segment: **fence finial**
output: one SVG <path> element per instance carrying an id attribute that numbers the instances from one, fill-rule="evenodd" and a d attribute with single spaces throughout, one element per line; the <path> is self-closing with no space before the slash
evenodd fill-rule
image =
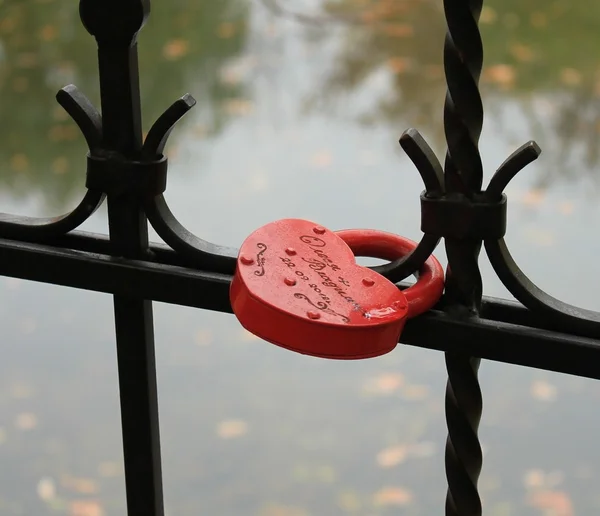
<path id="1" fill-rule="evenodd" d="M 80 0 L 79 10 L 81 19 L 87 31 L 96 38 L 99 46 L 130 46 L 136 43 L 138 33 L 144 25 L 150 13 L 150 0 Z"/>

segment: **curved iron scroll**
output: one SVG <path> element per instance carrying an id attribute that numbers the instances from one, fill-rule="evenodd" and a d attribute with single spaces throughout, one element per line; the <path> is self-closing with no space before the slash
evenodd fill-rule
<path id="1" fill-rule="evenodd" d="M 176 218 L 171 211 L 163 195 L 159 194 L 155 196 L 147 196 L 144 200 L 144 207 L 146 215 L 150 223 L 159 236 L 170 246 L 179 253 L 195 267 L 207 271 L 234 274 L 236 264 L 237 250 L 213 244 L 199 238 L 185 228 Z M 141 152 L 147 160 L 162 158 L 164 150 L 168 137 L 175 125 L 196 103 L 195 99 L 190 95 L 186 94 L 170 106 L 155 122 L 148 133 Z"/>
<path id="2" fill-rule="evenodd" d="M 88 189 L 83 198 L 75 209 L 68 213 L 57 217 L 43 218 L 20 216 L 0 213 L 0 235 L 4 238 L 16 238 L 23 240 L 41 241 L 63 235 L 77 228 L 91 216 L 101 205 L 106 197 L 102 191 Z M 86 96 L 73 85 L 68 85 L 59 90 L 56 96 L 58 102 L 77 124 L 86 140 L 91 155 L 95 155 L 99 152 L 102 136 L 102 120 L 100 114 Z"/>
<path id="3" fill-rule="evenodd" d="M 401 135 L 399 143 L 416 167 L 421 176 L 425 186 L 425 195 L 432 198 L 436 198 L 443 195 L 444 187 L 443 170 L 433 151 L 417 130 L 410 128 Z M 440 237 L 429 234 L 424 234 L 416 249 L 407 256 L 384 265 L 376 266 L 370 268 L 386 277 L 392 282 L 397 283 L 419 270 L 435 249 L 440 241 Z"/>
<path id="4" fill-rule="evenodd" d="M 545 316 L 550 320 L 555 321 L 560 324 L 562 328 L 567 328 L 573 333 L 581 336 L 600 338 L 600 313 L 580 308 L 563 302 L 548 294 L 534 284 L 518 266 L 510 253 L 505 241 L 502 237 L 501 239 L 488 239 L 484 241 L 486 252 L 493 268 L 504 285 L 518 301 L 531 310 Z M 518 171 L 536 158 L 541 151 L 538 146 L 531 142 L 528 147 L 523 147 L 510 156 L 500 167 L 490 182 L 487 192 L 491 199 L 500 197 L 503 190 Z"/>

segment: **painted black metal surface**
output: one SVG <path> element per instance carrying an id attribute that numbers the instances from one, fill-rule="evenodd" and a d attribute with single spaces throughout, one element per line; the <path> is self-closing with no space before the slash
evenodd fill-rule
<path id="1" fill-rule="evenodd" d="M 167 184 L 168 162 L 163 150 L 173 127 L 196 103 L 188 93 L 177 100 L 158 118 L 142 142 L 140 99 L 136 39 L 150 12 L 150 0 L 80 0 L 80 14 L 85 27 L 97 41 L 102 115 L 73 84 L 63 87 L 56 99 L 76 123 L 88 145 L 86 193 L 74 211 L 57 218 L 31 218 L 0 213 L 0 275 L 113 294 L 114 302 L 128 512 L 129 516 L 163 516 L 163 505 L 153 325 L 152 300 L 230 313 L 229 289 L 238 250 L 212 244 L 192 234 L 174 217 L 163 195 Z M 446 472 L 449 485 L 445 511 L 448 516 L 478 516 L 483 513 L 477 483 L 483 460 L 477 433 L 482 410 L 482 397 L 477 374 L 481 358 L 600 379 L 600 314 L 568 305 L 538 289 L 517 267 L 504 241 L 508 200 L 503 191 L 511 179 L 542 152 L 534 141 L 526 143 L 505 160 L 483 191 L 483 169 L 478 144 L 483 121 L 483 106 L 477 86 L 483 63 L 483 47 L 477 23 L 483 0 L 444 0 L 444 9 L 448 27 L 443 56 L 448 88 L 444 111 L 444 125 L 448 149 L 443 167 L 416 129 L 408 129 L 399 140 L 420 174 L 426 187 L 421 196 L 422 239 L 415 251 L 403 259 L 373 268 L 397 283 L 416 271 L 444 238 L 449 263 L 445 296 L 434 310 L 407 323 L 401 342 L 445 352 L 448 375 L 446 402 L 448 437 L 446 448 Z M 483 297 L 478 260 L 482 244 L 499 278 L 520 303 Z M 107 199 L 110 236 L 83 233 L 76 230 Z M 149 222 L 167 245 L 148 243 Z"/>

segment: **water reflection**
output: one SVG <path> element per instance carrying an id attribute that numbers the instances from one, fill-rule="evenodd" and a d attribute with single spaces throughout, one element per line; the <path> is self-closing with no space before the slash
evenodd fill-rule
<path id="1" fill-rule="evenodd" d="M 248 23 L 252 12 L 269 6 L 275 23 L 253 35 L 255 49 L 281 44 L 266 34 L 276 31 L 281 21 L 289 17 L 303 28 L 304 37 L 325 42 L 335 40 L 337 49 L 329 53 L 323 79 L 314 83 L 306 96 L 296 100 L 310 112 L 321 111 L 351 114 L 360 123 L 392 125 L 398 134 L 408 126 L 418 127 L 441 155 L 444 148 L 442 110 L 445 88 L 441 56 L 445 27 L 440 2 L 417 0 L 345 0 L 323 3 L 321 16 L 289 12 L 286 3 L 273 0 L 252 3 L 245 0 L 202 1 L 194 2 L 154 2 L 152 18 L 141 33 L 139 46 L 145 128 L 171 102 L 189 89 L 199 101 L 191 128 L 188 120 L 187 134 L 199 139 L 218 135 L 228 121 L 251 110 L 248 93 L 251 77 L 230 64 L 235 57 L 248 56 Z M 481 23 L 485 45 L 485 66 L 481 81 L 487 119 L 510 140 L 515 126 L 500 115 L 507 102 L 515 103 L 530 127 L 530 136 L 544 142 L 544 160 L 548 165 L 538 182 L 544 187 L 557 180 L 576 180 L 593 173 L 599 158 L 600 96 L 600 74 L 594 53 L 581 50 L 596 47 L 600 11 L 595 2 L 491 0 L 482 11 Z M 0 118 L 6 128 L 0 147 L 1 183 L 14 196 L 23 197 L 39 191 L 53 208 L 58 209 L 82 186 L 85 146 L 76 128 L 53 99 L 58 88 L 73 81 L 98 104 L 98 91 L 94 41 L 79 24 L 77 3 L 67 0 L 40 2 L 7 2 L 0 7 Z M 561 42 L 576 38 L 577 45 L 565 45 Z"/>
<path id="2" fill-rule="evenodd" d="M 59 88 L 73 82 L 98 105 L 99 101 L 95 42 L 79 22 L 78 3 L 71 0 L 55 0 L 43 2 L 0 2 L 0 119 L 5 128 L 0 146 L 0 180 L 3 188 L 11 191 L 13 196 L 27 196 L 41 191 L 53 208 L 60 208 L 84 184 L 85 145 L 75 125 L 55 102 L 54 97 Z M 245 107 L 234 100 L 242 96 L 245 85 L 234 76 L 222 78 L 219 72 L 225 62 L 243 49 L 247 35 L 249 5 L 242 0 L 200 0 L 193 2 L 153 2 L 151 18 L 140 35 L 139 52 L 143 110 L 146 128 L 172 102 L 191 89 L 199 102 L 196 111 L 201 112 L 201 126 L 195 128 L 196 135 L 202 137 L 212 136 L 219 133 L 232 115 Z"/>
<path id="3" fill-rule="evenodd" d="M 200 102 L 172 139 L 170 184 L 167 196 L 177 216 L 197 235 L 235 246 L 255 227 L 281 216 L 311 217 L 330 227 L 372 226 L 417 237 L 419 178 L 406 158 L 395 154 L 394 141 L 404 128 L 417 125 L 430 140 L 439 131 L 444 88 L 440 63 L 443 22 L 437 1 L 340 2 L 327 10 L 336 21 L 323 23 L 319 2 L 278 1 L 321 19 L 317 24 L 264 8 L 264 1 L 154 0 L 152 17 L 141 35 L 141 73 L 146 127 L 176 97 L 189 90 Z M 300 357 L 248 337 L 231 316 L 155 304 L 166 500 L 169 515 L 263 516 L 441 514 L 445 493 L 443 450 L 446 435 L 443 396 L 446 377 L 441 354 L 403 347 L 377 361 L 343 364 Z M 111 299 L 107 296 L 45 285 L 1 279 L 0 325 L 3 329 L 0 368 L 0 513 L 9 515 L 50 514 L 109 516 L 125 513 Z M 481 433 L 486 455 L 481 487 L 488 516 L 536 515 L 553 504 L 579 514 L 597 514 L 598 416 L 584 407 L 596 405 L 600 391 L 596 382 L 485 362 L 481 372 L 485 404 Z M 3 165 L 5 198 L 41 193 L 54 207 L 83 187 L 83 140 L 55 108 L 54 93 L 63 84 L 74 81 L 97 102 L 97 84 L 93 41 L 79 25 L 74 0 L 5 1 L 0 8 L 0 25 L 20 22 L 24 36 L 4 28 L 0 115 L 18 129 L 19 143 L 0 142 Z M 535 73 L 512 55 L 507 35 L 520 29 L 505 13 L 527 11 L 523 5 L 493 1 L 483 17 L 486 44 L 494 32 L 497 48 L 488 48 L 482 85 L 491 129 L 482 136 L 485 159 L 497 166 L 508 147 L 542 133 L 543 168 L 554 162 L 556 108 L 578 99 L 592 57 L 577 56 L 575 72 L 568 70 L 571 50 L 549 40 L 558 55 L 555 71 L 542 73 L 547 53 Z M 510 187 L 525 189 L 511 197 L 509 240 L 525 270 L 558 297 L 597 310 L 594 244 L 585 235 L 600 219 L 600 212 L 585 211 L 579 189 L 560 189 L 545 197 L 524 184 L 525 176 Z M 572 37 L 589 30 L 577 18 L 563 12 L 572 33 L 552 20 L 552 34 Z M 564 266 L 564 249 L 577 249 L 583 240 L 588 246 L 575 270 Z M 60 173 L 52 173 L 52 163 L 64 155 L 70 164 Z M 30 68 L 20 66 L 24 49 L 37 56 Z M 397 21 L 375 24 L 370 17 L 388 12 Z M 485 293 L 500 296 L 487 269 Z M 363 126 L 339 119 L 349 114 L 372 125 Z M 542 43 L 514 39 L 545 53 Z M 595 28 L 592 8 L 584 18 Z M 326 110 L 339 107 L 337 121 Z M 20 94 L 13 85 L 28 85 Z M 297 116 L 305 101 L 309 110 Z"/>
<path id="4" fill-rule="evenodd" d="M 544 147 L 544 159 L 549 165 L 540 179 L 540 186 L 547 186 L 555 180 L 576 180 L 591 172 L 598 163 L 600 126 L 600 71 L 595 53 L 583 50 L 597 46 L 600 9 L 595 2 L 490 0 L 482 11 L 480 21 L 485 52 L 481 88 L 488 119 L 509 138 L 516 126 L 509 120 L 503 120 L 500 114 L 507 102 L 515 102 L 529 124 L 531 137 L 553 143 Z M 361 23 L 349 23 L 343 32 L 341 48 L 334 59 L 331 72 L 310 100 L 311 107 L 324 108 L 334 106 L 348 110 L 347 96 L 368 87 L 377 78 L 387 81 L 388 88 L 380 95 L 371 91 L 372 103 L 356 117 L 363 123 L 387 123 L 403 131 L 407 124 L 418 128 L 431 137 L 436 148 L 443 149 L 442 107 L 446 89 L 441 59 L 445 25 L 441 2 L 414 0 L 391 2 L 387 0 L 342 0 L 326 4 L 327 11 L 340 21 L 353 19 Z"/>

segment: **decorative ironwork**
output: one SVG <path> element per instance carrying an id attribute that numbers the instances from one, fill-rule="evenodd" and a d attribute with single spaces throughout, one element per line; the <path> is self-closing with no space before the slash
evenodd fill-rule
<path id="1" fill-rule="evenodd" d="M 173 127 L 196 103 L 188 93 L 175 102 L 158 118 L 142 142 L 137 49 L 137 35 L 150 13 L 150 0 L 79 0 L 82 23 L 97 42 L 102 115 L 73 84 L 62 88 L 55 97 L 78 126 L 88 145 L 86 193 L 74 211 L 57 218 L 34 218 L 0 214 L 0 274 L 113 294 L 114 300 L 128 515 L 163 516 L 162 486 L 152 310 L 153 300 L 231 313 L 228 292 L 238 252 L 197 238 L 177 221 L 164 198 L 168 165 L 163 149 Z M 477 516 L 483 513 L 476 483 L 483 463 L 477 432 L 483 408 L 477 373 L 482 358 L 600 379 L 600 313 L 573 307 L 550 296 L 533 284 L 516 265 L 505 243 L 507 196 L 502 192 L 511 179 L 542 152 L 534 141 L 524 144 L 501 165 L 483 191 L 483 169 L 478 147 L 484 112 L 478 84 L 483 62 L 483 47 L 478 25 L 483 0 L 444 0 L 444 10 L 448 27 L 444 50 L 444 64 L 448 88 L 444 110 L 444 126 L 448 149 L 443 167 L 416 129 L 408 129 L 399 141 L 422 177 L 425 189 L 421 196 L 422 238 L 416 250 L 407 257 L 373 269 L 397 283 L 417 271 L 444 238 L 449 263 L 445 295 L 437 308 L 407 323 L 401 342 L 445 351 L 448 376 L 446 399 L 447 426 L 446 469 L 449 486 L 445 510 L 448 516 Z M 478 259 L 482 244 L 499 278 L 521 304 L 484 297 Z M 88 234 L 76 230 L 107 199 L 110 236 Z M 148 221 L 166 245 L 148 242 Z"/>

